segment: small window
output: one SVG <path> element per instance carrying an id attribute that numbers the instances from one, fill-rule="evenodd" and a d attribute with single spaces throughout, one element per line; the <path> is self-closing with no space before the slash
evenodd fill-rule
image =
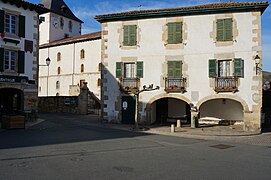
<path id="1" fill-rule="evenodd" d="M 56 89 L 59 89 L 60 87 L 60 82 L 58 80 L 56 83 Z"/>
<path id="2" fill-rule="evenodd" d="M 61 71 L 61 68 L 59 66 L 57 69 L 57 74 L 59 75 Z"/>
<path id="3" fill-rule="evenodd" d="M 5 31 L 6 33 L 15 34 L 17 33 L 17 16 L 15 15 L 9 14 L 5 14 Z"/>
<path id="4" fill-rule="evenodd" d="M 97 86 L 101 86 L 101 80 L 100 77 L 97 81 Z"/>
<path id="5" fill-rule="evenodd" d="M 16 71 L 17 56 L 17 52 L 15 51 L 9 50 L 5 50 L 4 53 L 4 70 L 7 71 Z"/>
<path id="6" fill-rule="evenodd" d="M 80 87 L 84 87 L 83 86 L 85 82 L 85 80 L 80 80 Z"/>
<path id="7" fill-rule="evenodd" d="M 56 96 L 59 96 L 59 93 L 56 93 Z"/>
<path id="8" fill-rule="evenodd" d="M 85 72 L 84 71 L 84 64 L 81 64 L 81 73 Z"/>
<path id="9" fill-rule="evenodd" d="M 64 26 L 64 20 L 61 16 L 60 21 L 60 26 L 62 30 Z"/>
<path id="10" fill-rule="evenodd" d="M 72 32 L 73 26 L 73 25 L 72 21 L 69 21 L 69 32 Z"/>
<path id="11" fill-rule="evenodd" d="M 182 22 L 172 22 L 174 23 L 169 23 L 167 24 L 168 28 L 168 44 L 177 44 L 182 43 Z"/>
<path id="12" fill-rule="evenodd" d="M 233 32 L 232 27 L 233 29 L 232 23 L 232 19 L 230 18 L 226 18 L 228 19 L 218 19 L 216 25 L 217 23 L 217 41 L 232 41 L 233 39 Z"/>
<path id="13" fill-rule="evenodd" d="M 61 61 L 61 53 L 59 51 L 57 54 L 57 61 Z"/>
<path id="14" fill-rule="evenodd" d="M 66 34 L 65 32 L 64 37 L 65 38 L 69 38 L 69 34 Z"/>
<path id="15" fill-rule="evenodd" d="M 102 69 L 102 63 L 99 63 L 98 67 L 98 71 L 101 71 Z"/>
<path id="16" fill-rule="evenodd" d="M 83 48 L 80 52 L 80 58 L 83 59 L 85 58 L 85 50 Z"/>
<path id="17" fill-rule="evenodd" d="M 137 25 L 126 25 L 124 26 L 123 41 L 123 45 L 126 46 L 133 46 L 137 44 Z"/>

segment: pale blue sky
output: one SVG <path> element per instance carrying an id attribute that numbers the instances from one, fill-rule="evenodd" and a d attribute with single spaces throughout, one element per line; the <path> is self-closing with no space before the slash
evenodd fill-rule
<path id="1" fill-rule="evenodd" d="M 88 33 L 93 32 L 100 31 L 100 24 L 92 18 L 96 15 L 104 14 L 134 10 L 139 10 L 141 4 L 141 9 L 150 9 L 167 8 L 187 6 L 205 4 L 223 2 L 231 1 L 229 0 L 172 0 L 64 0 L 77 17 L 84 21 L 83 28 L 82 27 L 83 33 Z M 263 70 L 267 71 L 271 71 L 271 10 L 270 5 L 266 10 L 262 16 L 262 30 L 263 52 Z M 41 2 L 41 0 L 26 0 L 28 1 L 37 4 Z M 248 2 L 252 0 L 238 0 L 238 2 L 246 1 Z"/>

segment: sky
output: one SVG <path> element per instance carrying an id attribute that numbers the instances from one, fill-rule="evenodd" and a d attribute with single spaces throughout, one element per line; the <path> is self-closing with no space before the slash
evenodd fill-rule
<path id="1" fill-rule="evenodd" d="M 206 4 L 213 3 L 224 2 L 228 2 L 231 0 L 64 0 L 65 2 L 75 15 L 85 23 L 82 26 L 82 33 L 84 34 L 94 32 L 101 31 L 101 24 L 92 18 L 96 15 L 98 15 L 118 12 L 131 11 L 129 10 L 152 9 L 167 8 L 189 6 Z M 262 16 L 262 27 L 263 59 L 263 71 L 271 71 L 271 6 L 270 4 Z M 37 4 L 41 2 L 41 0 L 25 0 Z M 250 2 L 251 0 L 236 0 L 238 2 Z M 258 0 L 253 0 L 251 1 L 260 1 Z"/>

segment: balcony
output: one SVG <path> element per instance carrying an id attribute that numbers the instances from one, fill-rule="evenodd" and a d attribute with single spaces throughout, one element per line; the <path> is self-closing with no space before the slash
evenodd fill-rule
<path id="1" fill-rule="evenodd" d="M 165 78 L 165 91 L 168 93 L 175 92 L 179 92 L 184 93 L 186 90 L 186 78 Z"/>
<path id="2" fill-rule="evenodd" d="M 234 92 L 238 91 L 238 87 L 237 89 L 238 83 L 238 78 L 236 77 L 218 77 L 216 78 L 215 87 L 215 91 L 218 92 Z"/>
<path id="3" fill-rule="evenodd" d="M 120 90 L 123 92 L 129 93 L 130 92 L 137 91 L 139 90 L 139 86 L 140 80 L 139 78 L 121 78 L 120 81 Z"/>

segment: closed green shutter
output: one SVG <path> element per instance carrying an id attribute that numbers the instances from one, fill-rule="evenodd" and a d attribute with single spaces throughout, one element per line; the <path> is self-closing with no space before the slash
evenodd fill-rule
<path id="1" fill-rule="evenodd" d="M 4 11 L 2 10 L 0 10 L 0 33 L 4 32 Z"/>
<path id="2" fill-rule="evenodd" d="M 232 23 L 232 19 L 230 18 L 226 19 L 221 19 L 217 20 L 217 41 L 231 41 L 233 38 Z"/>
<path id="3" fill-rule="evenodd" d="M 216 59 L 210 59 L 209 62 L 209 77 L 211 78 L 215 78 L 217 75 L 217 64 Z"/>
<path id="4" fill-rule="evenodd" d="M 129 45 L 132 46 L 137 44 L 137 26 L 135 25 L 130 25 L 129 28 Z"/>
<path id="5" fill-rule="evenodd" d="M 25 70 L 25 52 L 23 51 L 18 51 L 18 73 L 23 73 L 25 72 L 24 68 Z"/>
<path id="6" fill-rule="evenodd" d="M 20 15 L 19 18 L 19 29 L 18 36 L 21 37 L 25 38 L 25 16 Z"/>
<path id="7" fill-rule="evenodd" d="M 176 39 L 175 37 L 176 43 L 176 44 L 181 43 L 182 43 L 182 24 L 183 23 L 179 22 L 177 23 L 176 24 L 176 33 L 175 31 L 176 35 Z"/>
<path id="8" fill-rule="evenodd" d="M 168 23 L 168 44 L 174 44 L 175 43 L 174 28 L 174 23 Z"/>
<path id="9" fill-rule="evenodd" d="M 244 77 L 244 60 L 239 58 L 238 59 L 234 59 L 234 76 L 237 77 Z"/>
<path id="10" fill-rule="evenodd" d="M 223 19 L 219 19 L 218 21 L 217 19 L 217 41 L 223 41 L 224 37 L 223 39 L 224 36 L 223 33 L 224 35 L 224 20 Z"/>
<path id="11" fill-rule="evenodd" d="M 172 23 L 168 23 L 168 44 L 177 44 L 182 43 L 182 22 L 177 22 Z"/>
<path id="12" fill-rule="evenodd" d="M 225 37 L 224 37 L 226 41 L 231 41 L 233 37 L 232 30 L 232 19 L 226 19 L 224 20 L 224 24 L 225 28 L 224 26 L 225 30 Z"/>
<path id="13" fill-rule="evenodd" d="M 137 77 L 139 78 L 143 78 L 143 63 L 144 62 L 140 61 L 138 62 L 137 63 Z"/>
<path id="14" fill-rule="evenodd" d="M 124 28 L 124 39 L 123 37 L 124 41 L 123 39 L 123 45 L 127 46 L 129 41 L 129 29 L 128 31 L 129 27 L 130 26 L 125 25 Z"/>
<path id="15" fill-rule="evenodd" d="M 168 78 L 179 78 L 181 77 L 182 69 L 182 62 L 180 61 L 168 61 Z"/>
<path id="16" fill-rule="evenodd" d="M 116 78 L 122 78 L 122 62 L 116 62 Z"/>
<path id="17" fill-rule="evenodd" d="M 0 72 L 3 72 L 4 70 L 4 48 L 0 48 Z"/>

